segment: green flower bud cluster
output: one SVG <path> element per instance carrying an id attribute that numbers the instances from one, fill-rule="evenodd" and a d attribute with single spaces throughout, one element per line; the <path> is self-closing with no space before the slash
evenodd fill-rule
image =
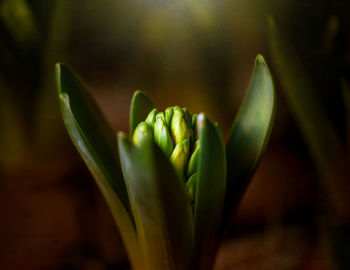
<path id="1" fill-rule="evenodd" d="M 179 176 L 184 178 L 187 182 L 192 176 L 196 174 L 198 164 L 199 140 L 197 139 L 196 124 L 196 114 L 192 115 L 186 108 L 181 108 L 176 106 L 167 108 L 164 112 L 158 112 L 158 109 L 153 109 L 148 115 L 145 121 L 139 123 L 133 134 L 133 141 L 135 145 L 140 145 L 146 136 L 152 136 L 155 142 L 169 159 Z"/>

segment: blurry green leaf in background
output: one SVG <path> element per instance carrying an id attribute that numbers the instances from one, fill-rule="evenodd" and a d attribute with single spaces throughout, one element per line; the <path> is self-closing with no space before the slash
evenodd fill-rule
<path id="1" fill-rule="evenodd" d="M 278 76 L 288 104 L 297 124 L 308 147 L 315 166 L 322 182 L 322 193 L 326 199 L 326 204 L 323 210 L 326 217 L 326 225 L 329 226 L 329 235 L 331 243 L 339 269 L 347 269 L 350 265 L 349 256 L 350 252 L 349 248 L 350 238 L 349 228 L 350 216 L 349 208 L 350 202 L 350 187 L 349 183 L 350 175 L 348 167 L 349 165 L 349 154 L 346 149 L 346 143 L 343 142 L 342 136 L 331 121 L 331 116 L 327 114 L 327 110 L 322 105 L 320 95 L 317 95 L 312 79 L 321 80 L 324 78 L 317 76 L 313 79 L 305 69 L 294 47 L 278 26 L 274 19 L 270 17 L 268 20 L 268 27 L 269 41 L 274 70 Z M 333 16 L 330 20 L 325 36 L 327 44 L 324 49 L 331 49 L 337 33 L 330 33 L 337 30 Z M 343 92 L 344 98 L 344 102 L 343 106 L 347 108 L 347 93 Z M 346 126 L 345 117 L 341 114 L 339 118 L 344 121 L 343 125 Z M 327 60 L 324 68 L 327 70 Z M 338 77 L 338 83 L 340 83 L 340 77 Z M 336 85 L 331 86 L 336 88 Z"/>

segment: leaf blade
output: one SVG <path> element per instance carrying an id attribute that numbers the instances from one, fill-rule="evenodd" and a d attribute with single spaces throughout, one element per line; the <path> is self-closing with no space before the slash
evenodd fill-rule
<path id="1" fill-rule="evenodd" d="M 190 203 L 185 192 L 184 184 L 177 177 L 174 169 L 161 150 L 156 146 L 152 140 L 145 140 L 140 147 L 136 147 L 129 141 L 125 135 L 119 134 L 118 139 L 120 151 L 120 157 L 123 171 L 126 181 L 139 239 L 145 255 L 147 264 L 144 268 L 149 270 L 174 269 L 181 269 L 188 270 L 192 269 L 192 265 L 194 250 L 194 242 L 191 211 Z"/>
<path id="2" fill-rule="evenodd" d="M 225 148 L 221 132 L 204 114 L 199 114 L 197 118 L 197 123 L 199 138 L 199 155 L 198 178 L 196 184 L 196 193 L 195 197 L 194 218 L 195 234 L 197 253 L 197 262 L 200 269 L 211 269 L 214 263 L 215 255 L 219 242 L 219 233 L 225 196 L 226 182 L 226 161 Z"/>
<path id="3" fill-rule="evenodd" d="M 138 242 L 133 223 L 128 211 L 129 209 L 129 202 L 126 191 L 125 185 L 118 167 L 116 142 L 113 143 L 113 134 L 105 120 L 96 105 L 88 94 L 79 80 L 69 69 L 62 65 L 56 65 L 56 74 L 60 105 L 63 118 L 68 132 L 73 142 L 93 176 L 97 184 L 101 190 L 111 210 L 129 254 L 132 264 L 136 267 L 139 260 Z M 103 130 L 110 134 L 98 134 Z M 91 129 L 95 133 L 90 133 Z M 111 158 L 107 162 L 106 158 Z M 123 195 L 123 187 L 125 193 Z"/>
<path id="4" fill-rule="evenodd" d="M 113 131 L 107 122 L 102 113 L 91 97 L 79 78 L 69 69 L 61 64 L 56 65 L 56 75 L 59 94 L 66 94 L 68 98 L 65 103 L 61 101 L 60 105 L 67 106 L 68 104 L 72 115 L 74 116 L 75 122 L 80 128 L 80 132 L 84 134 L 85 138 L 84 142 L 87 146 L 84 146 L 83 141 L 79 141 L 77 148 L 85 153 L 90 152 L 89 158 L 95 160 L 96 165 L 100 168 L 126 209 L 128 209 L 128 199 L 126 190 L 119 165 L 118 159 L 116 139 Z M 69 132 L 71 127 L 75 123 L 70 122 L 68 123 L 66 119 L 71 116 L 67 114 L 64 117 L 64 121 L 67 122 L 66 127 Z"/>
<path id="5" fill-rule="evenodd" d="M 276 104 L 275 99 L 275 92 L 272 78 L 264 58 L 260 55 L 256 56 L 254 71 L 247 92 L 231 128 L 226 148 L 228 172 L 227 183 L 227 187 L 224 216 L 224 223 L 228 223 L 244 192 L 249 183 L 249 181 L 259 162 L 265 149 L 271 133 L 274 117 Z"/>
<path id="6" fill-rule="evenodd" d="M 350 203 L 349 193 L 350 189 L 348 182 L 349 177 L 348 168 L 348 162 L 344 146 L 320 101 L 313 83 L 306 72 L 295 48 L 278 26 L 272 17 L 268 17 L 268 40 L 275 72 L 281 84 L 288 106 L 309 149 L 309 151 L 319 175 L 322 180 L 328 195 L 330 206 L 334 209 L 333 213 L 349 221 L 350 215 L 347 207 Z"/>

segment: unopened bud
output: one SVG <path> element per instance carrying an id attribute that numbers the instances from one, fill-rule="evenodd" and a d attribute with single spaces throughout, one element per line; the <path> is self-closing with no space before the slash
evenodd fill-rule
<path id="1" fill-rule="evenodd" d="M 171 123 L 173 115 L 173 107 L 170 107 L 166 109 L 165 112 L 165 118 L 167 126 L 170 127 L 171 125 Z"/>
<path id="2" fill-rule="evenodd" d="M 163 151 L 168 158 L 170 157 L 173 150 L 173 144 L 169 129 L 168 128 L 165 122 L 164 113 L 163 114 L 162 112 L 157 114 L 156 119 L 154 126 L 154 140 Z"/>
<path id="3" fill-rule="evenodd" d="M 156 120 L 156 116 L 158 112 L 158 110 L 157 109 L 153 109 L 148 115 L 145 121 L 146 122 L 153 128 Z"/>
<path id="4" fill-rule="evenodd" d="M 151 127 L 145 122 L 140 122 L 136 128 L 133 135 L 133 141 L 136 146 L 140 146 L 145 138 L 153 137 L 153 131 Z"/>
<path id="5" fill-rule="evenodd" d="M 190 140 L 191 138 L 192 132 L 191 125 L 188 124 L 185 114 L 181 108 L 177 107 L 176 106 L 173 110 L 173 117 L 171 123 L 171 130 L 173 138 L 175 142 L 175 144 L 179 144 L 180 143 L 184 140 Z"/>
<path id="6" fill-rule="evenodd" d="M 186 166 L 186 163 L 188 159 L 190 147 L 190 143 L 188 139 L 185 140 L 181 142 L 182 143 L 177 144 L 172 154 L 171 155 L 170 160 L 178 174 L 181 176 L 185 175 L 184 174 L 184 170 Z"/>
<path id="7" fill-rule="evenodd" d="M 192 116 L 190 112 L 189 112 L 187 108 L 183 107 L 185 108 L 182 108 L 184 115 L 184 117 L 186 121 L 188 126 L 191 127 L 192 123 Z"/>

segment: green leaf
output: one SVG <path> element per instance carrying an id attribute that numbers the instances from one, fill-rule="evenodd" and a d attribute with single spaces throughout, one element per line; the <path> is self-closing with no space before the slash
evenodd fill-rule
<path id="1" fill-rule="evenodd" d="M 146 94 L 140 91 L 136 91 L 133 96 L 130 109 L 130 135 L 132 136 L 133 133 L 138 124 L 142 121 L 145 121 L 148 115 L 154 107 L 152 101 L 148 98 Z"/>
<path id="2" fill-rule="evenodd" d="M 331 205 L 335 211 L 332 212 L 336 215 L 346 216 L 350 220 L 350 215 L 347 207 L 350 203 L 349 189 L 348 180 L 349 180 L 347 159 L 344 147 L 340 139 L 320 102 L 315 89 L 301 62 L 295 49 L 292 44 L 276 24 L 273 18 L 269 18 L 268 23 L 269 44 L 275 72 L 281 84 L 289 108 L 294 117 L 304 139 L 308 147 L 319 175 L 323 182 L 328 193 Z"/>
<path id="3" fill-rule="evenodd" d="M 275 104 L 275 95 L 273 81 L 266 63 L 262 55 L 257 55 L 255 63 L 254 71 L 245 97 L 231 128 L 226 148 L 228 173 L 227 182 L 227 188 L 225 206 L 224 223 L 228 222 L 239 202 L 254 172 L 257 167 L 268 142 L 270 135 L 274 118 Z"/>
<path id="4" fill-rule="evenodd" d="M 198 176 L 196 184 L 196 190 L 194 212 L 195 240 L 196 241 L 198 269 L 212 269 L 219 240 L 219 232 L 225 196 L 226 178 L 226 160 L 225 149 L 222 135 L 218 128 L 203 114 L 199 114 L 197 118 L 197 125 L 199 137 L 199 157 Z"/>
<path id="5" fill-rule="evenodd" d="M 67 67 L 61 64 L 57 64 L 56 69 L 56 75 L 60 104 L 63 118 L 69 134 L 72 140 L 96 181 L 107 201 L 120 231 L 127 249 L 130 254 L 132 263 L 139 259 L 137 253 L 138 251 L 136 235 L 134 228 L 133 222 L 129 214 L 129 201 L 127 195 L 126 187 L 122 177 L 118 159 L 116 140 L 114 134 L 102 114 L 77 76 L 72 73 Z"/>
<path id="6" fill-rule="evenodd" d="M 64 65 L 58 64 L 56 67 L 56 75 L 60 99 L 60 103 L 66 127 L 74 143 L 84 158 L 88 158 L 90 163 L 94 163 L 101 170 L 123 204 L 126 209 L 130 208 L 125 185 L 121 172 L 118 159 L 116 138 L 113 131 L 99 109 L 78 77 Z M 73 129 L 79 128 L 79 134 L 72 133 Z M 74 117 L 75 122 L 72 122 L 71 117 Z M 95 168 L 89 168 L 90 170 Z"/>
<path id="7" fill-rule="evenodd" d="M 151 138 L 146 138 L 139 147 L 134 146 L 129 140 L 125 134 L 119 134 L 118 139 L 122 168 L 125 179 L 140 243 L 144 254 L 146 263 L 143 269 L 152 270 L 163 270 L 178 269 L 191 270 L 194 256 L 194 241 L 192 217 L 190 203 L 183 183 L 177 176 L 173 168 L 159 147 L 155 144 Z"/>

